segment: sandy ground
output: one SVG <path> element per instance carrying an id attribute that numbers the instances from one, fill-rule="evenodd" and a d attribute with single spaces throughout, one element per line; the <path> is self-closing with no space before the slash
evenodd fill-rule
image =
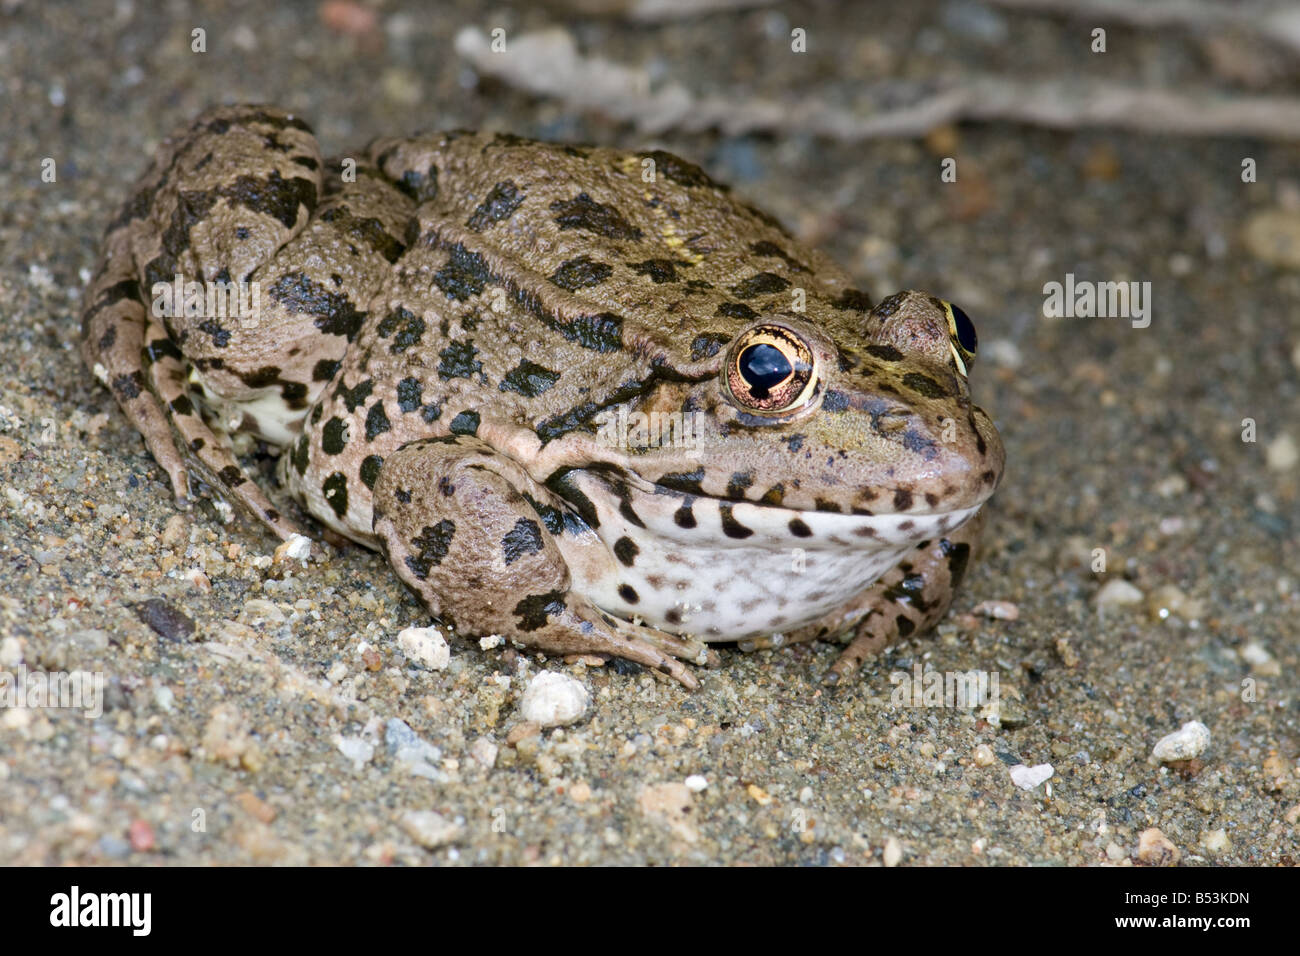
<path id="1" fill-rule="evenodd" d="M 1009 16 L 971 3 L 763 9 L 648 25 L 536 7 L 484 17 L 467 5 L 379 4 L 378 30 L 356 36 L 325 27 L 316 6 L 118 4 L 91 16 L 66 3 L 0 3 L 1 200 L 0 220 L 0 671 L 104 674 L 103 713 L 9 707 L 0 712 L 0 863 L 587 863 L 910 864 L 1295 863 L 1300 812 L 1300 545 L 1300 152 L 1295 145 L 989 126 L 943 130 L 925 140 L 848 144 L 799 136 L 645 135 L 477 77 L 453 52 L 452 37 L 466 24 L 515 32 L 567 23 L 585 52 L 649 68 L 695 89 L 852 107 L 858 82 L 888 74 L 915 81 L 960 70 L 1085 71 L 1180 86 L 1232 67 L 1232 52 L 1114 28 L 1104 67 L 1087 52 L 1083 25 Z M 817 682 L 838 651 L 824 644 L 748 655 L 729 648 L 695 694 L 630 669 L 546 660 L 456 637 L 447 669 L 427 671 L 398 648 L 397 632 L 428 621 L 378 556 L 353 547 L 304 572 L 268 566 L 274 541 L 248 524 L 222 525 L 210 505 L 179 515 L 159 468 L 75 352 L 76 312 L 103 228 L 159 138 L 213 101 L 265 100 L 303 111 L 331 152 L 414 128 L 463 126 L 675 151 L 699 162 L 844 262 L 876 297 L 913 286 L 956 300 L 977 320 L 983 345 L 974 388 L 1007 442 L 1008 473 L 992 507 L 986 551 L 943 626 L 870 662 L 852 685 L 826 691 Z M 1150 282 L 1149 327 L 1121 318 L 1044 318 L 1044 285 L 1076 279 Z M 918 669 L 995 675 L 998 709 L 891 701 L 898 676 Z M 592 696 L 580 723 L 539 733 L 520 716 L 522 689 L 543 670 L 576 677 Z M 1191 720 L 1209 728 L 1209 747 L 1179 764 L 1152 761 L 1156 741 Z M 1054 775 L 1028 790 L 1016 787 L 1012 767 L 1050 764 Z M 1262 92 L 1291 92 L 1296 76 L 1244 71 Z M 789 53 L 790 29 L 807 28 L 809 53 Z M 939 183 L 944 156 L 958 158 L 958 182 Z M 207 29 L 207 53 L 190 52 L 193 28 Z M 1256 160 L 1258 183 L 1240 181 L 1244 157 Z"/>

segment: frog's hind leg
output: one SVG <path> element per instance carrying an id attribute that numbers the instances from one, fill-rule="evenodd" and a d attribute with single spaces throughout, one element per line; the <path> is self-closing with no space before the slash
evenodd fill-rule
<path id="1" fill-rule="evenodd" d="M 106 236 L 106 248 L 102 265 L 87 289 L 83 314 L 81 352 L 86 365 L 99 380 L 111 390 L 129 421 L 141 434 L 149 451 L 170 480 L 178 508 L 189 508 L 190 492 L 187 467 L 157 396 L 147 386 L 142 367 L 148 317 L 134 269 L 125 228 L 118 227 Z"/>
<path id="2" fill-rule="evenodd" d="M 295 523 L 285 518 L 268 499 L 257 482 L 249 478 L 231 450 L 226 436 L 217 433 L 201 417 L 189 391 L 184 360 L 179 350 L 159 324 L 149 320 L 146 327 L 143 360 L 151 390 L 167 408 L 170 421 L 181 441 L 181 453 L 189 462 L 192 470 L 201 474 L 218 494 L 231 497 L 280 538 L 286 540 L 304 533 Z"/>
<path id="3" fill-rule="evenodd" d="M 594 654 L 628 659 L 666 673 L 692 689 L 699 683 L 681 658 L 700 660 L 705 656 L 703 644 L 618 621 L 570 590 L 571 576 L 554 536 L 565 532 L 561 502 L 511 460 L 474 437 L 456 436 L 410 442 L 385 460 L 374 488 L 374 533 L 399 576 L 440 619 L 455 627 L 458 621 L 472 633 L 495 634 L 548 654 Z"/>

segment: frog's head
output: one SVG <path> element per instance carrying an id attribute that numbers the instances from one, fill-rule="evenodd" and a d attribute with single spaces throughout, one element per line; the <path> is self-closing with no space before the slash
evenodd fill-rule
<path id="1" fill-rule="evenodd" d="M 992 495 L 1002 475 L 1005 452 L 992 420 L 971 401 L 967 377 L 978 345 L 974 325 L 961 309 L 923 292 L 908 291 L 887 298 L 868 313 L 842 312 L 797 318 L 784 314 L 761 318 L 742 327 L 716 355 L 716 375 L 693 384 L 682 407 L 693 414 L 697 445 L 677 452 L 661 447 L 641 457 L 636 471 L 662 488 L 797 511 L 879 516 L 935 517 L 935 521 L 915 521 L 915 529 L 945 527 L 964 519 Z"/>

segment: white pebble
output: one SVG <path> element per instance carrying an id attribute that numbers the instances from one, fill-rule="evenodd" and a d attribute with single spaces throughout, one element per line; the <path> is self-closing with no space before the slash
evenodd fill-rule
<path id="1" fill-rule="evenodd" d="M 896 867 L 902 858 L 903 852 L 901 843 L 897 838 L 890 836 L 886 841 L 883 852 L 883 862 L 885 867 Z"/>
<path id="2" fill-rule="evenodd" d="M 1156 743 L 1152 751 L 1152 756 L 1158 761 L 1167 763 L 1195 758 L 1207 749 L 1211 740 L 1209 729 L 1200 721 L 1190 721 L 1183 724 L 1179 730 L 1165 736 Z"/>
<path id="3" fill-rule="evenodd" d="M 591 699 L 589 693 L 583 684 L 568 675 L 544 670 L 531 680 L 523 695 L 520 705 L 520 711 L 523 719 L 544 727 L 566 726 L 584 718 Z"/>
<path id="4" fill-rule="evenodd" d="M 359 770 L 373 758 L 375 750 L 374 745 L 361 737 L 337 735 L 335 739 L 336 746 L 343 755 L 353 762 L 354 769 Z"/>
<path id="5" fill-rule="evenodd" d="M 703 776 L 698 774 L 694 774 L 687 777 L 684 782 L 687 789 L 695 793 L 701 792 L 707 788 L 709 784 L 707 779 Z"/>
<path id="6" fill-rule="evenodd" d="M 326 679 L 333 684 L 337 684 L 345 678 L 348 672 L 347 667 L 342 661 L 335 661 L 326 672 Z"/>
<path id="7" fill-rule="evenodd" d="M 1020 764 L 1009 768 L 1009 773 L 1014 784 L 1022 790 L 1032 790 L 1049 779 L 1054 775 L 1054 767 L 1050 764 L 1042 764 L 1031 767 Z"/>
<path id="8" fill-rule="evenodd" d="M 310 559 L 312 542 L 310 538 L 296 533 L 278 546 L 273 555 L 273 562 L 280 563 L 286 560 L 295 560 L 305 563 Z"/>
<path id="9" fill-rule="evenodd" d="M 407 658 L 420 664 L 429 670 L 439 671 L 447 668 L 450 658 L 450 649 L 446 640 L 438 629 L 433 627 L 416 628 L 403 629 L 397 636 L 398 645 Z"/>
<path id="10" fill-rule="evenodd" d="M 406 811 L 400 819 L 401 826 L 416 842 L 427 849 L 434 849 L 459 839 L 462 834 L 462 827 L 433 811 Z"/>
<path id="11" fill-rule="evenodd" d="M 23 645 L 19 638 L 11 636 L 0 640 L 0 666 L 11 669 L 16 668 L 23 662 Z"/>
<path id="12" fill-rule="evenodd" d="M 1143 592 L 1131 583 L 1119 578 L 1113 578 L 1100 588 L 1094 598 L 1095 602 L 1099 609 L 1107 609 L 1117 607 L 1137 605 L 1142 602 L 1144 598 Z"/>
<path id="13" fill-rule="evenodd" d="M 486 651 L 503 645 L 505 640 L 504 637 L 498 634 L 495 634 L 482 637 L 479 641 L 480 649 Z"/>
<path id="14" fill-rule="evenodd" d="M 1285 471 L 1294 467 L 1300 460 L 1300 449 L 1293 438 L 1287 433 L 1283 433 L 1270 442 L 1266 449 L 1266 464 L 1269 469 L 1275 471 Z"/>
<path id="15" fill-rule="evenodd" d="M 492 769 L 495 765 L 499 750 L 498 746 L 486 737 L 478 737 L 469 748 L 470 756 L 487 769 Z"/>

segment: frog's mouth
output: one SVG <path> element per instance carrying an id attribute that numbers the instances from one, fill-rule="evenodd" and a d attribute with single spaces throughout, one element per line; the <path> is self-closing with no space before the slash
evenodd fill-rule
<path id="1" fill-rule="evenodd" d="M 623 474 L 616 475 L 589 470 L 573 470 L 550 486 L 570 503 L 588 525 L 613 544 L 612 529 L 623 529 L 628 537 L 699 547 L 772 551 L 796 547 L 824 551 L 855 551 L 903 548 L 954 531 L 978 512 L 984 501 L 965 508 L 929 513 L 907 512 L 872 514 L 847 514 L 825 510 L 807 510 L 757 502 L 729 500 L 693 492 Z"/>

